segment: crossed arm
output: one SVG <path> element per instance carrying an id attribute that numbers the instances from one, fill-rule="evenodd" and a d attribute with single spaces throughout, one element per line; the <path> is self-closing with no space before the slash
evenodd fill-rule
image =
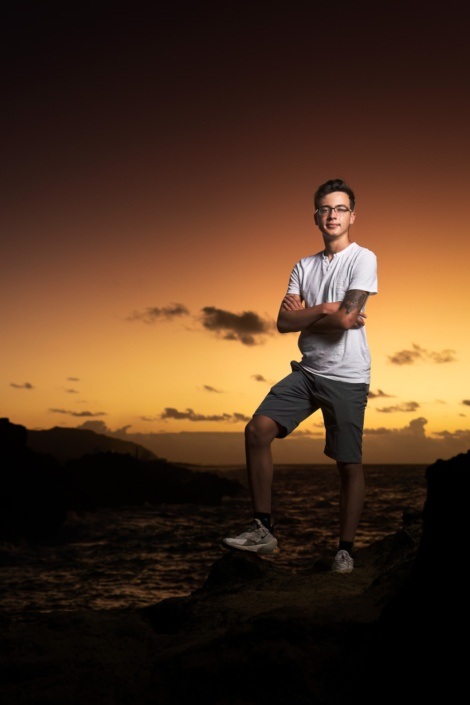
<path id="1" fill-rule="evenodd" d="M 277 328 L 280 333 L 297 332 L 307 329 L 320 332 L 347 330 L 354 328 L 360 328 L 365 325 L 366 313 L 360 313 L 368 297 L 368 291 L 350 289 L 342 302 L 322 303 L 312 307 L 304 307 L 301 297 L 296 294 L 287 294 L 282 301 L 277 320 Z"/>

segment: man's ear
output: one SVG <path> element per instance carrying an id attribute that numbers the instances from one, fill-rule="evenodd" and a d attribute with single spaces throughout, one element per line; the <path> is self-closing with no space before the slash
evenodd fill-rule
<path id="1" fill-rule="evenodd" d="M 356 215 L 356 213 L 354 210 L 350 215 L 350 224 L 352 225 L 354 223 Z"/>
<path id="2" fill-rule="evenodd" d="M 316 213 L 314 213 L 314 219 L 315 225 L 319 226 L 318 225 L 318 221 Z"/>

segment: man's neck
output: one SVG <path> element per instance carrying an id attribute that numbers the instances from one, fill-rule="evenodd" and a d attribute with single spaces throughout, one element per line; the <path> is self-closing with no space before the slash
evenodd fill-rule
<path id="1" fill-rule="evenodd" d="M 325 251 L 325 255 L 331 260 L 334 255 L 342 251 L 348 247 L 351 243 L 350 238 L 335 240 L 331 240 L 327 241 L 324 237 Z"/>

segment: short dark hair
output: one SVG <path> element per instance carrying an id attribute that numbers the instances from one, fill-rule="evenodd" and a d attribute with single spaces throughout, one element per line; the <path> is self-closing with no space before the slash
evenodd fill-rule
<path id="1" fill-rule="evenodd" d="M 335 192 L 343 192 L 347 194 L 349 198 L 351 210 L 354 211 L 355 207 L 355 197 L 354 193 L 347 183 L 341 179 L 332 179 L 319 186 L 314 197 L 315 209 L 318 208 L 320 199 L 329 194 Z"/>

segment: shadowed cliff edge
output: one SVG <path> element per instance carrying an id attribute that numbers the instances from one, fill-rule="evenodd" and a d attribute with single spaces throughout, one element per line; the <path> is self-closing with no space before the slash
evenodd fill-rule
<path id="1" fill-rule="evenodd" d="M 14 618 L 0 615 L 0 696 L 5 705 L 130 705 L 178 705 L 185 702 L 224 705 L 305 704 L 392 703 L 444 698 L 450 702 L 460 696 L 466 673 L 463 662 L 466 650 L 461 647 L 455 633 L 467 629 L 468 615 L 464 575 L 465 548 L 464 543 L 470 460 L 470 451 L 449 460 L 439 460 L 426 469 L 427 498 L 421 515 L 404 515 L 402 530 L 357 552 L 355 570 L 349 576 L 330 573 L 328 564 L 321 562 L 296 575 L 254 555 L 222 551 L 201 588 L 186 597 L 169 599 L 142 610 L 86 611 Z"/>

